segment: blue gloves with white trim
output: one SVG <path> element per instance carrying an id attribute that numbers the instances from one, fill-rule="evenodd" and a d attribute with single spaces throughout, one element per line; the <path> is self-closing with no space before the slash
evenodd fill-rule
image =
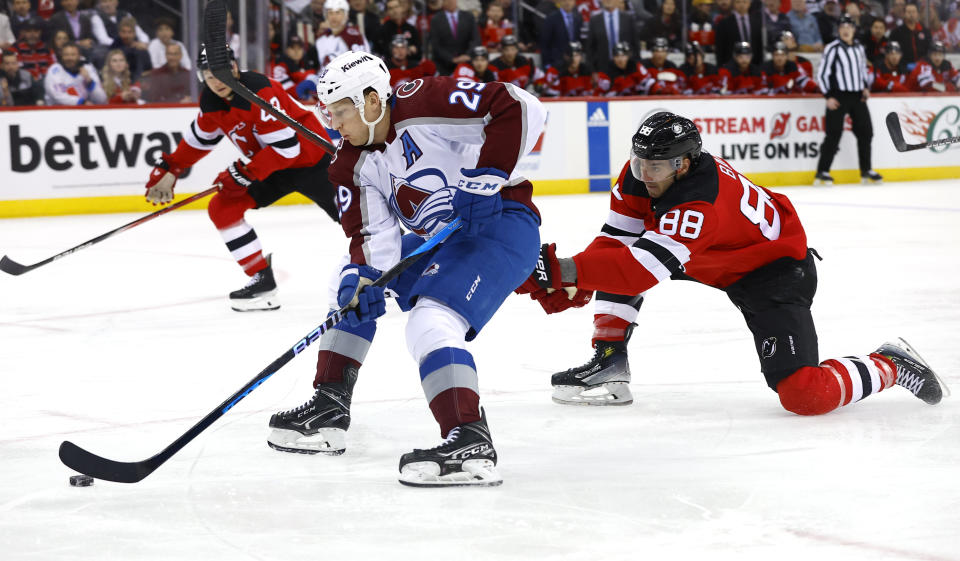
<path id="1" fill-rule="evenodd" d="M 503 184 L 508 178 L 507 174 L 495 168 L 460 169 L 463 176 L 460 180 L 452 200 L 455 213 L 462 219 L 464 232 L 472 237 L 483 229 L 500 218 L 502 214 L 503 204 L 500 192 Z"/>
<path id="2" fill-rule="evenodd" d="M 366 265 L 351 264 L 344 267 L 341 272 L 338 293 L 338 303 L 341 307 L 350 306 L 350 308 L 344 316 L 344 321 L 352 327 L 357 327 L 361 324 L 375 320 L 386 313 L 384 287 L 373 286 L 373 282 L 381 276 L 381 271 Z"/>

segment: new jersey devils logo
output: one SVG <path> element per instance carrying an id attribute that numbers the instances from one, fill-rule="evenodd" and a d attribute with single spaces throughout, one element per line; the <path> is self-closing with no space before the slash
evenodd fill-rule
<path id="1" fill-rule="evenodd" d="M 455 188 L 449 187 L 443 172 L 435 168 L 427 168 L 404 178 L 391 174 L 392 191 L 390 199 L 390 203 L 405 226 L 420 236 L 430 236 L 442 227 L 453 218 L 452 200 Z"/>
<path id="2" fill-rule="evenodd" d="M 248 145 L 248 140 L 246 136 L 242 136 L 239 134 L 241 130 L 245 128 L 246 123 L 238 123 L 228 132 L 228 136 L 235 145 L 246 157 L 251 158 L 255 155 L 254 151 L 249 149 Z"/>
<path id="3" fill-rule="evenodd" d="M 787 112 L 781 112 L 772 116 L 772 120 L 773 122 L 771 127 L 770 138 L 772 140 L 779 137 L 783 137 L 787 135 L 789 131 L 789 122 L 791 113 Z"/>

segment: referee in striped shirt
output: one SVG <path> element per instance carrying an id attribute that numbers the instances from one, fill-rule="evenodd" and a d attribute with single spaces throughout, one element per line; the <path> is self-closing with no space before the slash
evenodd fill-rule
<path id="1" fill-rule="evenodd" d="M 869 90 L 866 54 L 861 44 L 854 39 L 857 27 L 851 16 L 845 15 L 840 18 L 838 26 L 838 38 L 825 47 L 817 76 L 819 87 L 826 98 L 825 137 L 821 145 L 815 181 L 816 185 L 833 185 L 833 179 L 829 172 L 843 132 L 844 119 L 847 114 L 851 115 L 853 132 L 857 140 L 859 166 L 862 183 L 879 183 L 883 178 L 871 168 L 871 142 L 873 131 L 867 101 Z"/>

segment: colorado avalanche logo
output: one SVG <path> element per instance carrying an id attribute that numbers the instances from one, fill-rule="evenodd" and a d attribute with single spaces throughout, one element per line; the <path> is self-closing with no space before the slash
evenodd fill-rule
<path id="1" fill-rule="evenodd" d="M 418 235 L 427 237 L 431 236 L 453 218 L 452 199 L 456 188 L 449 187 L 443 172 L 435 168 L 427 168 L 405 178 L 391 175 L 392 191 L 390 198 L 390 203 L 405 226 Z"/>

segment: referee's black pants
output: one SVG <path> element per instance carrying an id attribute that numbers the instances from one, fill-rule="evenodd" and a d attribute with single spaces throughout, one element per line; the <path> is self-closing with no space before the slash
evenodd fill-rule
<path id="1" fill-rule="evenodd" d="M 859 167 L 861 175 L 871 169 L 871 142 L 873 134 L 871 119 L 867 104 L 862 98 L 862 92 L 839 92 L 835 97 L 839 103 L 839 107 L 834 110 L 827 109 L 825 119 L 825 137 L 821 145 L 817 172 L 829 172 L 842 135 L 845 116 L 849 114 L 852 120 L 852 130 L 857 140 Z"/>

